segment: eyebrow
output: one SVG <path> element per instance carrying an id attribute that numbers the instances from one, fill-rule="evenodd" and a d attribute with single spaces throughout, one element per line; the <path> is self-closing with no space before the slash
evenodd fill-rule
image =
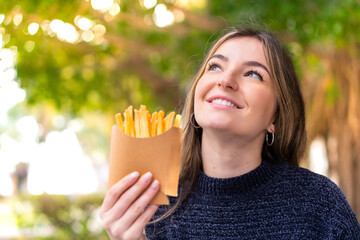
<path id="1" fill-rule="evenodd" d="M 271 75 L 270 73 L 266 66 L 261 63 L 260 63 L 256 61 L 247 61 L 243 63 L 243 65 L 248 66 L 254 66 L 263 68 L 269 75 L 270 77 Z M 217 58 L 226 62 L 230 61 L 229 60 L 228 57 L 225 56 L 221 54 L 214 54 L 213 56 L 209 58 L 209 62 L 212 58 Z"/>
<path id="2" fill-rule="evenodd" d="M 248 66 L 254 66 L 263 68 L 269 75 L 270 77 L 271 75 L 269 71 L 266 66 L 256 61 L 247 61 L 243 63 L 245 64 L 243 65 Z"/>
<path id="3" fill-rule="evenodd" d="M 211 60 L 213 58 L 218 58 L 226 62 L 230 61 L 229 60 L 228 57 L 225 56 L 221 54 L 214 54 L 213 56 L 208 59 Z"/>

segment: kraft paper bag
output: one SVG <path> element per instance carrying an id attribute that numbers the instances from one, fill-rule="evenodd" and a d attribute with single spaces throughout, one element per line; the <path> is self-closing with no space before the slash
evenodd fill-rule
<path id="1" fill-rule="evenodd" d="M 158 180 L 160 184 L 160 190 L 150 204 L 164 205 L 168 205 L 169 203 L 167 196 L 177 196 L 178 192 L 178 186 L 180 162 L 181 139 L 182 131 L 180 128 L 174 127 L 157 136 L 146 138 L 137 138 L 126 135 L 119 129 L 117 125 L 113 125 L 111 134 L 109 170 L 108 189 L 125 176 L 137 170 L 142 175 L 149 171 L 153 174 L 153 180 Z"/>

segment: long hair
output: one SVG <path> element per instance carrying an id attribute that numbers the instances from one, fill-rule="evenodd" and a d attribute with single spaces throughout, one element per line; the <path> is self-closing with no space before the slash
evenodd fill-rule
<path id="1" fill-rule="evenodd" d="M 241 37 L 250 37 L 259 40 L 264 46 L 264 53 L 270 67 L 270 75 L 274 82 L 277 101 L 277 108 L 275 114 L 275 139 L 273 144 L 269 147 L 264 140 L 262 151 L 262 158 L 271 161 L 282 161 L 297 166 L 301 157 L 304 153 L 306 142 L 305 117 L 304 103 L 293 64 L 290 58 L 280 44 L 276 37 L 269 33 L 252 29 L 233 29 L 214 43 L 205 58 L 193 81 L 192 85 L 186 99 L 182 115 L 184 124 L 181 154 L 181 164 L 179 182 L 181 189 L 178 200 L 163 216 L 155 221 L 159 221 L 171 215 L 186 197 L 189 193 L 197 178 L 202 167 L 201 146 L 202 132 L 202 128 L 195 128 L 191 122 L 191 118 L 194 111 L 194 101 L 195 89 L 199 80 L 204 73 L 208 60 L 222 44 L 230 39 Z"/>

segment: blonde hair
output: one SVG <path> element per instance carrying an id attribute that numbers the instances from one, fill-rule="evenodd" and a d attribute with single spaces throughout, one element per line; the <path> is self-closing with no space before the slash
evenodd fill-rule
<path id="1" fill-rule="evenodd" d="M 257 39 L 263 43 L 266 58 L 270 67 L 270 73 L 273 80 L 278 104 L 275 116 L 275 139 L 273 145 L 269 147 L 264 140 L 262 151 L 262 158 L 271 161 L 280 161 L 287 162 L 293 165 L 298 165 L 300 159 L 304 152 L 306 143 L 305 116 L 304 103 L 293 64 L 291 60 L 276 38 L 269 33 L 252 29 L 233 29 L 218 40 L 214 44 L 208 53 L 194 79 L 188 95 L 186 99 L 183 111 L 183 120 L 184 124 L 182 148 L 181 153 L 181 167 L 179 180 L 180 188 L 179 198 L 175 204 L 161 217 L 154 222 L 156 222 L 170 216 L 188 195 L 198 176 L 202 166 L 201 147 L 202 129 L 194 127 L 191 123 L 191 118 L 194 111 L 194 98 L 196 85 L 204 72 L 209 59 L 223 43 L 231 39 L 239 37 L 249 37 Z"/>

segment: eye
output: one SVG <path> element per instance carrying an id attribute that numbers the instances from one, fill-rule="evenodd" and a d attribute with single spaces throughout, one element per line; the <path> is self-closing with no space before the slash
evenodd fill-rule
<path id="1" fill-rule="evenodd" d="M 258 72 L 254 70 L 250 70 L 252 71 L 247 72 L 245 76 L 254 77 L 252 78 L 257 78 L 262 81 L 264 81 L 263 76 Z"/>
<path id="2" fill-rule="evenodd" d="M 222 70 L 221 66 L 218 64 L 214 62 L 210 62 L 208 65 L 208 71 L 218 71 Z"/>

